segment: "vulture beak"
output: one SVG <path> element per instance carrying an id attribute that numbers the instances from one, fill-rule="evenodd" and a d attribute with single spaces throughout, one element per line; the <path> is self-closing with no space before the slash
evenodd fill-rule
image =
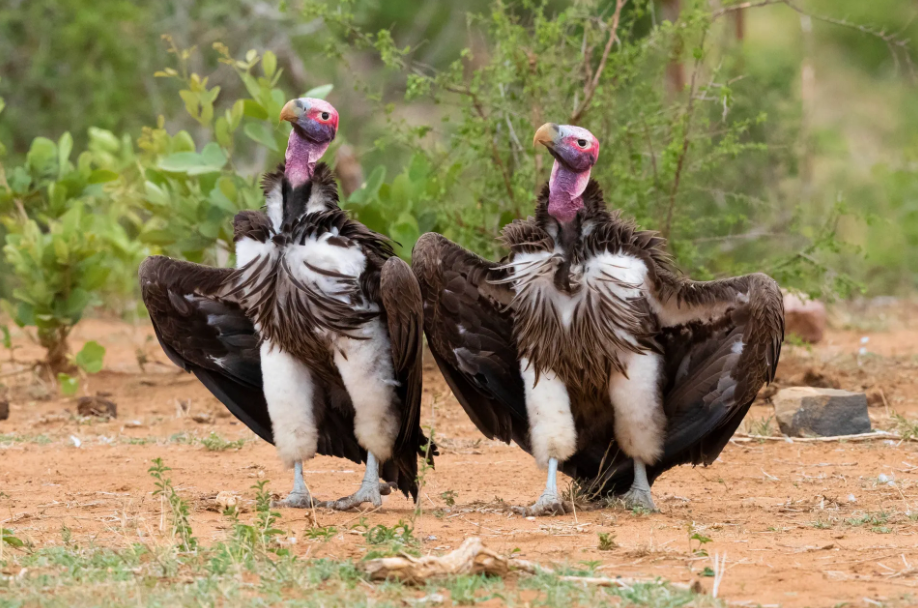
<path id="1" fill-rule="evenodd" d="M 560 133 L 560 129 L 558 125 L 554 123 L 547 123 L 538 128 L 534 136 L 533 147 L 542 144 L 550 150 L 553 150 L 555 142 Z"/>
<path id="2" fill-rule="evenodd" d="M 287 102 L 282 109 L 279 118 L 280 121 L 287 121 L 295 124 L 304 111 L 300 104 L 300 99 L 294 99 Z"/>

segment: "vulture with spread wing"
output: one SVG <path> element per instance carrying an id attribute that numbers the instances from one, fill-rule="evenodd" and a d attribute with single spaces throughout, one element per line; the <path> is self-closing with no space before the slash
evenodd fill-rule
<path id="1" fill-rule="evenodd" d="M 487 437 L 516 442 L 548 470 L 547 487 L 527 514 L 561 513 L 571 507 L 559 497 L 556 479 L 557 467 L 599 495 L 623 495 L 628 504 L 654 509 L 649 485 L 663 472 L 677 464 L 709 464 L 715 460 L 743 418 L 762 384 L 773 379 L 783 337 L 784 320 L 782 298 L 776 283 L 763 273 L 700 283 L 678 275 L 665 252 L 665 242 L 656 232 L 644 231 L 607 208 L 598 184 L 589 177 L 599 154 L 599 143 L 587 129 L 548 123 L 536 131 L 533 145 L 544 144 L 555 159 L 550 180 L 539 198 L 535 219 L 512 222 L 502 233 L 511 254 L 500 263 L 489 262 L 434 233 L 424 234 L 413 249 L 413 268 L 423 293 L 425 330 L 431 350 L 445 378 L 471 419 Z"/>
<path id="2" fill-rule="evenodd" d="M 143 297 L 161 345 L 171 360 L 196 376 L 229 410 L 263 439 L 274 443 L 283 462 L 295 469 L 294 488 L 282 506 L 308 507 L 316 504 L 304 483 L 302 463 L 320 453 L 366 463 L 366 473 L 359 490 L 354 495 L 322 505 L 345 510 L 368 501 L 378 507 L 391 484 L 379 482 L 380 464 L 383 478 L 408 495 L 417 496 L 417 455 L 428 445 L 419 425 L 422 373 L 422 303 L 418 284 L 407 264 L 394 256 L 389 240 L 351 219 L 339 208 L 336 182 L 330 168 L 318 161 L 336 135 L 339 115 L 329 103 L 304 97 L 285 104 L 280 118 L 293 124 L 283 167 L 264 178 L 266 211 L 243 211 L 234 221 L 237 268 L 218 269 L 158 256 L 147 259 L 139 269 Z"/>

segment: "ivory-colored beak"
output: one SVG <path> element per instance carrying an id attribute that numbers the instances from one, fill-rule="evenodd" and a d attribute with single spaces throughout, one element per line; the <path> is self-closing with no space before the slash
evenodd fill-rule
<path id="1" fill-rule="evenodd" d="M 282 121 L 287 121 L 292 123 L 297 121 L 303 110 L 297 106 L 297 100 L 289 100 L 284 106 L 281 111 L 279 119 Z"/>
<path id="2" fill-rule="evenodd" d="M 553 123 L 547 123 L 538 128 L 534 136 L 533 143 L 534 147 L 540 144 L 544 145 L 549 149 L 553 147 L 556 138 L 559 133 L 559 128 L 557 124 Z"/>

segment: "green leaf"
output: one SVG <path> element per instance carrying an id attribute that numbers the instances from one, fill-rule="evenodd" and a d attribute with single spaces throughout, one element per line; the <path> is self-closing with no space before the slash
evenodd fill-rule
<path id="1" fill-rule="evenodd" d="M 311 89 L 304 94 L 303 97 L 307 97 L 319 99 L 325 99 L 331 92 L 334 88 L 332 84 L 327 84 L 325 85 L 319 86 Z"/>
<path id="2" fill-rule="evenodd" d="M 98 169 L 91 172 L 88 182 L 91 184 L 105 183 L 115 181 L 119 178 L 119 174 L 113 171 L 105 169 Z"/>
<path id="3" fill-rule="evenodd" d="M 57 160 L 57 145 L 52 141 L 44 137 L 38 137 L 33 140 L 26 158 L 26 163 L 33 172 L 44 173 L 50 171 L 50 165 Z"/>
<path id="4" fill-rule="evenodd" d="M 95 341 L 87 341 L 75 357 L 76 364 L 86 372 L 92 374 L 98 373 L 102 369 L 104 357 L 106 352 L 105 348 Z"/>
<path id="5" fill-rule="evenodd" d="M 262 68 L 266 77 L 270 79 L 275 73 L 277 65 L 277 57 L 272 51 L 266 51 L 262 57 Z"/>
<path id="6" fill-rule="evenodd" d="M 158 166 L 165 171 L 195 175 L 219 172 L 227 162 L 226 154 L 218 144 L 212 142 L 207 144 L 201 154 L 193 152 L 178 152 L 167 156 L 161 159 Z"/>
<path id="7" fill-rule="evenodd" d="M 2 345 L 7 349 L 12 349 L 12 345 L 11 336 L 9 329 L 6 325 L 0 325 L 0 334 L 2 334 Z"/>
<path id="8" fill-rule="evenodd" d="M 59 165 L 58 174 L 59 179 L 63 178 L 73 146 L 73 139 L 69 132 L 65 132 L 60 138 L 58 144 L 58 161 Z"/>
<path id="9" fill-rule="evenodd" d="M 243 103 L 243 111 L 244 115 L 257 120 L 268 120 L 268 113 L 262 105 L 253 99 L 246 99 Z M 234 105 L 234 113 L 236 112 L 236 108 Z"/>
<path id="10" fill-rule="evenodd" d="M 70 375 L 60 372 L 57 376 L 61 391 L 66 396 L 71 396 L 75 395 L 79 387 L 79 382 L 78 378 L 72 377 Z"/>
<path id="11" fill-rule="evenodd" d="M 22 540 L 15 536 L 11 530 L 3 528 L 0 528 L 0 538 L 2 538 L 3 543 L 15 548 L 21 548 L 26 544 Z"/>
<path id="12" fill-rule="evenodd" d="M 244 129 L 244 133 L 252 140 L 263 145 L 276 153 L 279 149 L 273 134 L 273 130 L 264 123 L 256 123 L 250 122 L 245 124 Z"/>

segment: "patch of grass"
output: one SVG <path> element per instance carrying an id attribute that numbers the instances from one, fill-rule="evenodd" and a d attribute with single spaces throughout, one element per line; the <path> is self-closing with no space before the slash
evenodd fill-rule
<path id="1" fill-rule="evenodd" d="M 907 441 L 918 437 L 918 421 L 914 421 L 908 420 L 905 416 L 893 411 L 889 414 L 896 424 L 896 432 L 901 436 L 903 440 Z"/>
<path id="2" fill-rule="evenodd" d="M 418 549 L 419 541 L 413 536 L 414 528 L 410 523 L 400 519 L 396 525 L 391 527 L 381 524 L 370 527 L 365 518 L 361 518 L 359 522 L 350 528 L 354 530 L 363 530 L 362 534 L 370 549 L 365 556 L 364 560 L 406 553 L 417 556 L 421 554 Z"/>
<path id="3" fill-rule="evenodd" d="M 241 439 L 234 441 L 230 441 L 225 439 L 212 430 L 208 436 L 200 440 L 200 443 L 209 451 L 224 451 L 232 449 L 239 449 L 245 445 L 245 439 Z"/>
<path id="4" fill-rule="evenodd" d="M 194 551 L 198 545 L 198 541 L 193 535 L 189 519 L 190 510 L 188 505 L 177 493 L 172 484 L 171 479 L 165 476 L 165 472 L 172 471 L 169 467 L 165 466 L 161 458 L 155 458 L 153 462 L 153 466 L 148 469 L 148 473 L 154 478 L 156 489 L 152 495 L 161 497 L 161 507 L 164 511 L 167 504 L 169 508 L 171 516 L 173 531 L 173 538 L 178 537 L 180 547 L 185 551 Z"/>
<path id="5" fill-rule="evenodd" d="M 13 433 L 9 434 L 0 434 L 0 445 L 4 444 L 25 443 L 44 445 L 50 444 L 53 440 L 44 434 L 34 435 Z"/>
<path id="6" fill-rule="evenodd" d="M 748 418 L 745 423 L 747 434 L 757 436 L 774 436 L 774 428 L 773 426 L 774 416 L 769 416 L 766 418 Z"/>
<path id="7" fill-rule="evenodd" d="M 306 537 L 311 540 L 321 540 L 326 543 L 337 535 L 338 529 L 334 526 L 326 526 L 324 527 L 319 527 L 306 529 L 305 534 Z"/>
<path id="8" fill-rule="evenodd" d="M 500 592 L 503 588 L 503 580 L 495 578 L 491 578 L 483 575 L 460 575 L 440 583 L 428 584 L 428 595 L 432 595 L 442 589 L 448 591 L 453 605 L 469 606 L 495 599 L 504 599 Z"/>
<path id="9" fill-rule="evenodd" d="M 868 526 L 877 527 L 885 525 L 889 519 L 889 514 L 885 512 L 865 512 L 861 514 L 845 520 L 846 524 L 853 527 L 861 527 Z"/>
<path id="10" fill-rule="evenodd" d="M 605 533 L 599 532 L 598 537 L 599 542 L 598 545 L 598 551 L 612 551 L 618 546 L 615 540 L 616 534 L 611 532 Z"/>
<path id="11" fill-rule="evenodd" d="M 831 529 L 833 524 L 821 520 L 817 520 L 809 523 L 810 526 L 816 529 Z"/>

